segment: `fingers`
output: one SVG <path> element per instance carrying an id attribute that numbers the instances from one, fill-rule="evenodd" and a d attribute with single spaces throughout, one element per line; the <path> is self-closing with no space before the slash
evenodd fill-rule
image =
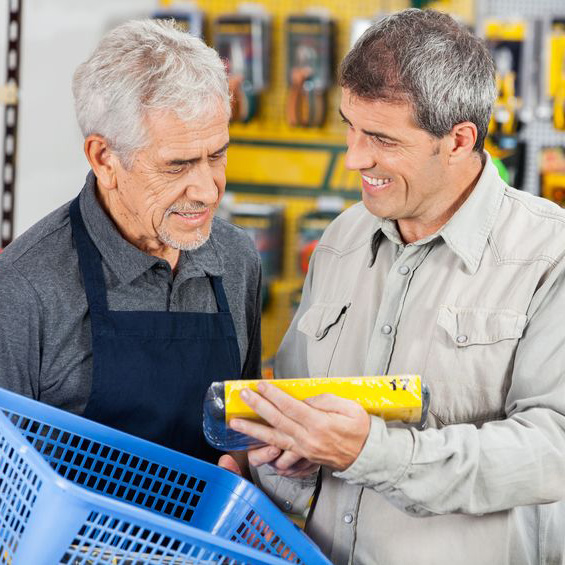
<path id="1" fill-rule="evenodd" d="M 270 464 L 276 471 L 279 475 L 292 478 L 300 478 L 309 476 L 318 471 L 319 465 L 311 462 L 297 454 L 289 451 L 284 451 L 281 456 L 281 450 L 273 446 L 268 446 L 256 449 L 248 452 L 248 458 L 250 464 L 257 467 L 266 463 Z"/>
<path id="2" fill-rule="evenodd" d="M 221 456 L 218 462 L 218 466 L 224 469 L 232 472 L 240 476 L 242 475 L 241 469 L 238 464 L 232 456 L 226 454 Z"/>
<path id="3" fill-rule="evenodd" d="M 290 450 L 294 445 L 293 437 L 279 430 L 266 425 L 249 420 L 236 418 L 231 420 L 229 424 L 230 428 L 234 430 L 257 439 L 263 443 L 280 448 L 282 450 Z"/>
<path id="4" fill-rule="evenodd" d="M 262 382 L 258 384 L 259 394 L 249 389 L 240 390 L 240 395 L 244 402 L 254 410 L 270 427 L 263 424 L 235 418 L 229 422 L 230 427 L 237 431 L 251 436 L 265 443 L 276 446 L 284 450 L 291 449 L 293 442 L 292 438 L 296 438 L 305 432 L 300 422 L 306 419 L 306 415 L 311 409 L 304 403 L 295 399 L 271 385 Z"/>
<path id="5" fill-rule="evenodd" d="M 243 389 L 240 393 L 241 398 L 260 416 L 273 427 L 278 428 L 287 433 L 291 434 L 296 431 L 296 424 L 305 421 L 311 413 L 309 407 L 302 402 L 297 400 L 278 388 L 265 382 L 259 382 L 258 387 L 259 395 L 249 389 Z"/>
<path id="6" fill-rule="evenodd" d="M 281 476 L 291 478 L 303 478 L 311 476 L 313 474 L 318 472 L 320 468 L 320 465 L 311 462 L 306 459 L 302 459 L 293 466 L 286 470 L 276 471 Z"/>
<path id="7" fill-rule="evenodd" d="M 278 447 L 271 445 L 266 446 L 248 451 L 248 458 L 249 462 L 252 466 L 256 467 L 260 466 L 264 464 L 270 463 L 276 459 L 281 454 L 281 450 Z"/>
<path id="8" fill-rule="evenodd" d="M 343 398 L 332 394 L 323 394 L 305 399 L 304 402 L 311 407 L 324 412 L 329 412 L 349 416 L 359 413 L 359 409 L 364 410 L 359 403 L 352 400 Z"/>
<path id="9" fill-rule="evenodd" d="M 300 455 L 289 451 L 284 451 L 276 460 L 272 462 L 272 466 L 281 471 L 287 470 L 291 468 L 304 458 Z"/>

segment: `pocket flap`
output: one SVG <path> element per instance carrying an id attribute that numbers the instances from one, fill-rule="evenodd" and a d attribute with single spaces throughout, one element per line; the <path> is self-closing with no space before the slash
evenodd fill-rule
<path id="1" fill-rule="evenodd" d="M 511 310 L 478 308 L 460 308 L 453 306 L 441 305 L 439 311 L 437 323 L 445 329 L 457 346 L 462 347 L 481 344 L 489 344 L 508 339 L 517 339 L 521 337 L 527 321 L 527 316 Z"/>
<path id="2" fill-rule="evenodd" d="M 317 304 L 313 304 L 300 319 L 296 328 L 303 333 L 317 340 L 323 339 L 327 334 L 330 328 L 337 323 L 350 305 L 350 303 L 321 303 Z"/>

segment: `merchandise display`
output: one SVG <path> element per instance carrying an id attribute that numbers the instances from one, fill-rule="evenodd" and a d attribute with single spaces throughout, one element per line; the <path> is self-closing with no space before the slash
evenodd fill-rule
<path id="1" fill-rule="evenodd" d="M 159 19 L 174 19 L 177 26 L 194 36 L 204 39 L 204 32 L 205 26 L 204 13 L 197 9 L 181 9 L 178 5 L 174 8 L 159 11 L 154 14 L 154 18 Z"/>
<path id="2" fill-rule="evenodd" d="M 298 239 L 298 267 L 300 272 L 305 275 L 307 272 L 310 258 L 324 231 L 328 226 L 339 214 L 343 210 L 339 209 L 333 210 L 317 210 L 306 214 L 299 219 L 298 226 L 298 230 L 299 234 Z"/>
<path id="3" fill-rule="evenodd" d="M 549 147 L 543 149 L 540 156 L 540 171 L 542 191 L 542 196 L 551 200 L 565 207 L 565 147 Z"/>
<path id="4" fill-rule="evenodd" d="M 292 15 L 288 18 L 286 31 L 287 43 L 287 79 L 289 90 L 287 109 L 288 122 L 293 126 L 318 127 L 322 125 L 325 119 L 326 111 L 326 92 L 332 83 L 333 65 L 334 21 L 321 16 L 309 15 Z"/>
<path id="5" fill-rule="evenodd" d="M 517 143 L 517 133 L 519 125 L 519 112 L 523 103 L 522 82 L 523 76 L 526 72 L 524 68 L 524 49 L 527 26 L 525 22 L 509 22 L 493 20 L 486 23 L 486 34 L 487 43 L 494 59 L 496 68 L 497 97 L 489 126 L 489 134 L 497 146 L 503 150 L 511 150 L 515 148 Z"/>
<path id="6" fill-rule="evenodd" d="M 280 206 L 265 204 L 240 203 L 231 205 L 230 222 L 244 229 L 255 243 L 260 255 L 262 264 L 262 276 L 263 308 L 266 304 L 269 297 L 269 286 L 272 281 L 281 274 L 284 230 L 284 208 Z"/>
<path id="7" fill-rule="evenodd" d="M 426 422 L 430 397 L 429 390 L 419 375 L 390 375 L 386 376 L 375 376 L 332 378 L 279 379 L 268 381 L 294 398 L 302 400 L 322 394 L 332 394 L 355 401 L 365 408 L 368 413 L 379 416 L 388 421 L 397 421 L 423 428 Z M 257 391 L 258 381 L 241 380 L 235 381 L 214 382 L 209 388 L 204 403 L 203 427 L 206 439 L 215 448 L 225 450 L 241 450 L 260 445 L 258 441 L 238 432 L 231 430 L 228 426 L 230 420 L 236 418 L 259 419 L 257 415 L 240 397 L 240 391 L 245 388 Z"/>
<path id="8" fill-rule="evenodd" d="M 246 123 L 254 117 L 258 109 L 259 95 L 266 87 L 269 81 L 270 25 L 268 15 L 261 13 L 238 13 L 222 15 L 214 23 L 214 45 L 225 63 L 228 71 L 232 101 L 232 120 Z"/>
<path id="9" fill-rule="evenodd" d="M 548 83 L 549 91 L 549 95 L 553 100 L 553 117 L 555 128 L 559 130 L 565 130 L 565 19 L 553 21 L 549 46 L 549 79 Z"/>

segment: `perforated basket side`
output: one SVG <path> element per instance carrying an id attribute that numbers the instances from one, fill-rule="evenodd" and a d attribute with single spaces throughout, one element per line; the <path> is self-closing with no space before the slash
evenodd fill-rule
<path id="1" fill-rule="evenodd" d="M 11 564 L 27 525 L 43 483 L 33 467 L 26 460 L 24 456 L 6 432 L 6 426 L 0 425 L 0 564 Z"/>
<path id="2" fill-rule="evenodd" d="M 74 565 L 127 565 L 151 563 L 162 564 L 201 564 L 282 565 L 283 561 L 250 548 L 130 505 L 81 488 L 59 477 L 11 424 L 4 414 L 0 411 L 0 460 L 2 499 L 0 528 L 3 542 L 1 564 L 17 565 L 67 563 Z"/>
<path id="3" fill-rule="evenodd" d="M 182 524 L 187 524 L 265 553 L 279 556 L 291 563 L 329 563 L 310 540 L 283 515 L 262 492 L 242 479 L 217 467 L 85 419 L 0 389 L 0 407 L 9 417 L 12 423 L 60 476 L 89 491 L 144 509 Z"/>

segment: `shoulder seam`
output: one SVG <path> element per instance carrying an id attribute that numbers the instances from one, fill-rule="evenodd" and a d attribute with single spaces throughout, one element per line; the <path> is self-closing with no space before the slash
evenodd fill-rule
<path id="1" fill-rule="evenodd" d="M 531 264 L 535 262 L 542 261 L 548 263 L 551 267 L 555 267 L 558 263 L 557 260 L 547 255 L 537 255 L 529 259 L 502 259 L 499 252 L 496 244 L 492 237 L 489 234 L 488 241 L 492 249 L 495 260 L 497 265 L 510 264 L 524 265 Z"/>
<path id="2" fill-rule="evenodd" d="M 344 250 L 340 250 L 334 247 L 327 244 L 320 243 L 317 247 L 320 251 L 324 251 L 330 253 L 339 257 L 342 257 L 354 252 L 361 248 L 371 241 L 373 234 L 369 237 L 355 245 Z"/>
<path id="3" fill-rule="evenodd" d="M 47 238 L 62 229 L 68 226 L 71 218 L 67 217 L 62 225 L 57 226 L 41 237 L 15 257 L 9 261 L 15 266 L 16 262 L 25 257 L 28 253 L 32 251 L 34 247 L 38 245 L 42 242 Z"/>
<path id="4" fill-rule="evenodd" d="M 531 213 L 539 217 L 556 220 L 564 224 L 565 224 L 565 214 L 559 209 L 554 212 L 550 211 L 545 211 L 537 209 L 534 209 L 530 206 L 523 200 L 513 193 L 506 187 L 505 190 L 505 195 L 524 207 Z"/>

